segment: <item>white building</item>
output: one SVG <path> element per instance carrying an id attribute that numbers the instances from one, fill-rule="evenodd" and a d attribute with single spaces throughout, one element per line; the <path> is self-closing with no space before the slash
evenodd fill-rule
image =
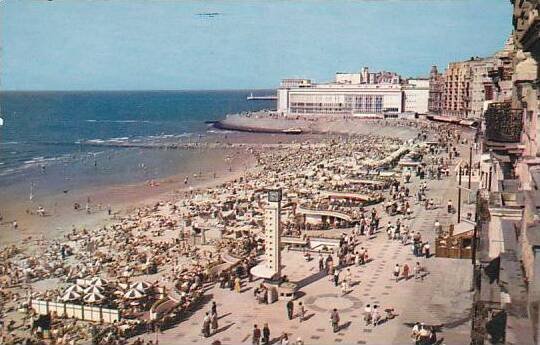
<path id="1" fill-rule="evenodd" d="M 407 84 L 403 84 L 403 90 L 404 112 L 409 112 L 421 114 L 427 114 L 428 112 L 430 83 L 429 79 L 409 79 Z"/>
<path id="2" fill-rule="evenodd" d="M 412 112 L 426 114 L 427 110 L 429 94 L 429 80 L 415 79 L 405 83 L 401 83 L 401 78 L 397 74 L 389 72 L 371 73 L 364 67 L 360 73 L 337 73 L 335 81 L 328 83 L 315 83 L 308 79 L 287 79 L 283 80 L 277 92 L 278 99 L 277 104 L 277 113 L 291 115 L 342 115 L 373 114 Z"/>

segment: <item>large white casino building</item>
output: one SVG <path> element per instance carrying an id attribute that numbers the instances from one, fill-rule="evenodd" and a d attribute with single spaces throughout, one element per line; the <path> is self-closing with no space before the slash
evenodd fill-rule
<path id="1" fill-rule="evenodd" d="M 410 113 L 427 114 L 428 110 L 429 84 L 429 79 L 411 79 L 404 81 L 396 73 L 384 72 L 370 73 L 365 66 L 360 73 L 337 73 L 335 81 L 327 83 L 315 83 L 308 79 L 283 79 L 277 92 L 277 113 L 292 115 L 298 114 L 307 115 L 380 115 L 386 113 Z"/>

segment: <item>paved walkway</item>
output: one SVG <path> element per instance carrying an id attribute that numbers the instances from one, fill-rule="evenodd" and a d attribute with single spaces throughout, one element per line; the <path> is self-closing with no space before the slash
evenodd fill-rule
<path id="1" fill-rule="evenodd" d="M 293 281 L 309 280 L 309 284 L 301 288 L 299 297 L 295 302 L 296 307 L 301 300 L 307 308 L 307 320 L 301 323 L 298 319 L 288 320 L 284 300 L 270 305 L 258 304 L 253 295 L 253 288 L 260 282 L 244 283 L 241 294 L 213 286 L 207 291 L 208 300 L 215 300 L 218 306 L 219 322 L 219 333 L 207 339 L 201 338 L 200 331 L 203 317 L 211 304 L 205 305 L 177 326 L 159 335 L 159 344 L 185 344 L 194 343 L 209 344 L 218 339 L 224 344 L 251 343 L 251 332 L 254 323 L 261 327 L 267 322 L 271 330 L 271 337 L 276 343 L 282 332 L 287 332 L 291 341 L 301 337 L 306 344 L 406 344 L 411 342 L 409 337 L 412 324 L 417 321 L 430 325 L 445 324 L 438 338 L 444 337 L 444 344 L 465 344 L 469 342 L 470 321 L 472 265 L 469 260 L 438 258 L 414 258 L 409 246 L 404 246 L 398 241 L 388 240 L 385 232 L 380 232 L 371 241 L 363 238 L 361 246 L 366 247 L 374 260 L 360 267 L 350 266 L 355 283 L 351 292 L 342 297 L 340 287 L 334 287 L 328 276 L 319 275 L 317 259 L 307 263 L 300 252 L 283 252 L 284 273 Z M 428 197 L 441 201 L 441 207 L 427 211 L 419 204 L 414 206 L 414 218 L 408 221 L 412 230 L 421 232 L 424 241 L 429 239 L 432 254 L 435 252 L 433 224 L 437 218 L 444 226 L 457 218 L 446 213 L 447 199 L 458 200 L 455 179 L 451 177 L 441 181 L 428 181 Z M 363 308 L 367 303 L 380 305 L 383 316 L 385 308 L 392 307 L 399 314 L 396 318 L 376 327 L 364 325 L 362 314 Z M 392 274 L 394 265 L 407 263 L 412 268 L 416 261 L 420 261 L 428 273 L 423 281 L 412 279 L 395 283 Z M 341 316 L 341 327 L 338 333 L 333 333 L 329 318 L 330 311 L 337 307 Z M 413 196 L 417 185 L 415 179 L 411 185 Z M 387 224 L 388 219 L 387 215 L 381 220 L 381 225 Z M 144 339 L 155 339 L 155 335 L 147 334 Z M 391 217 L 394 224 L 396 217 Z"/>

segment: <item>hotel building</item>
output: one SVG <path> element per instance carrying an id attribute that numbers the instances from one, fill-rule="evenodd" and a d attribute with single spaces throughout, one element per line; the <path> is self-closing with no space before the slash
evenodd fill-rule
<path id="1" fill-rule="evenodd" d="M 400 76 L 391 72 L 384 72 L 370 73 L 366 67 L 359 73 L 337 73 L 334 82 L 324 83 L 315 83 L 308 79 L 283 79 L 277 93 L 278 98 L 277 105 L 277 113 L 292 115 L 381 115 L 385 113 L 397 113 L 410 112 L 426 114 L 429 94 L 429 80 L 413 79 L 403 82 Z"/>

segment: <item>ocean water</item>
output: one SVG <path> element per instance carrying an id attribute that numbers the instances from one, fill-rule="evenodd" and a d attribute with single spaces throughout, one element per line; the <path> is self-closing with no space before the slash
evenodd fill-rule
<path id="1" fill-rule="evenodd" d="M 174 173 L 175 167 L 182 163 L 185 153 L 180 150 L 151 150 L 150 154 L 139 149 L 91 145 L 97 143 L 150 142 L 194 138 L 207 135 L 211 128 L 205 121 L 214 121 L 224 118 L 226 114 L 275 108 L 275 101 L 247 101 L 246 98 L 252 90 L 237 91 L 165 91 L 143 92 L 8 92 L 0 93 L 0 102 L 5 125 L 0 128 L 0 186 L 38 182 L 42 185 L 55 184 L 60 190 L 70 183 L 94 185 L 159 178 Z M 272 90 L 256 90 L 254 94 L 270 94 Z M 56 175 L 56 184 L 52 180 L 52 174 Z M 142 166 L 146 168 L 139 170 L 134 168 Z M 130 166 L 128 161 L 136 165 Z"/>

